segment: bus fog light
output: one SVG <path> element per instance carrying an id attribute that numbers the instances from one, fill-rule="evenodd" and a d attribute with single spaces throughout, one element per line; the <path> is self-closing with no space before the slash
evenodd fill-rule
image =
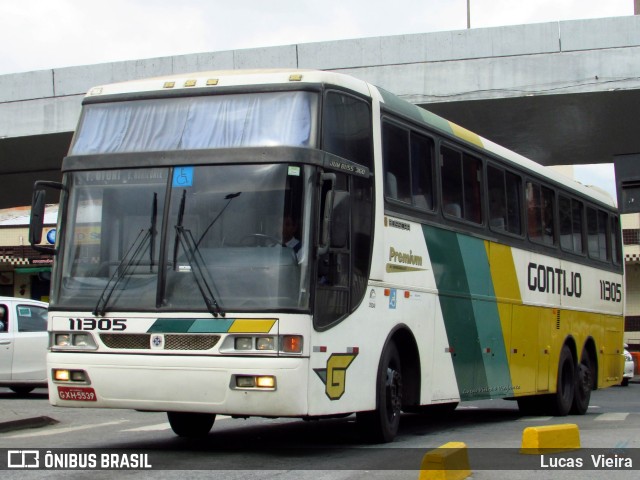
<path id="1" fill-rule="evenodd" d="M 70 372 L 70 380 L 74 382 L 86 382 L 86 375 L 84 371 L 80 370 L 74 370 Z"/>
<path id="2" fill-rule="evenodd" d="M 275 377 L 271 376 L 259 376 L 257 377 L 256 378 L 256 386 L 260 388 L 271 388 L 271 389 L 275 388 Z"/>
<path id="3" fill-rule="evenodd" d="M 235 338 L 235 349 L 238 350 L 252 350 L 253 348 L 253 338 L 251 337 L 239 337 Z"/>
<path id="4" fill-rule="evenodd" d="M 296 335 L 283 335 L 281 345 L 281 350 L 286 353 L 302 353 L 303 340 L 302 336 Z"/>
<path id="5" fill-rule="evenodd" d="M 53 372 L 53 379 L 56 381 L 66 382 L 70 381 L 71 376 L 71 372 L 69 370 L 63 369 L 54 369 Z"/>
<path id="6" fill-rule="evenodd" d="M 275 350 L 275 341 L 274 337 L 258 337 L 256 341 L 256 349 L 259 350 Z"/>
<path id="7" fill-rule="evenodd" d="M 254 388 L 255 386 L 255 378 L 251 376 L 237 376 L 236 379 L 236 386 L 240 388 Z"/>

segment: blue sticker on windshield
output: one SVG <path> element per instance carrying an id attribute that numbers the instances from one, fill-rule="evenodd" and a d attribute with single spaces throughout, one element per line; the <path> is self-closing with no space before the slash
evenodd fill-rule
<path id="1" fill-rule="evenodd" d="M 193 175 L 194 167 L 190 166 L 186 167 L 176 167 L 174 170 L 172 187 L 187 187 L 192 186 L 193 182 Z"/>

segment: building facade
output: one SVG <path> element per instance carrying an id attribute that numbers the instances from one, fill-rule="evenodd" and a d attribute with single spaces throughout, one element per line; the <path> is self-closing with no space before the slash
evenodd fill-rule
<path id="1" fill-rule="evenodd" d="M 18 207 L 0 210 L 0 296 L 7 296 L 48 301 L 49 297 L 51 270 L 53 263 L 53 256 L 48 254 L 39 252 L 31 247 L 28 236 L 30 207 Z M 57 206 L 48 206 L 46 210 L 45 219 L 46 226 L 43 232 L 43 244 L 53 245 L 55 242 Z"/>

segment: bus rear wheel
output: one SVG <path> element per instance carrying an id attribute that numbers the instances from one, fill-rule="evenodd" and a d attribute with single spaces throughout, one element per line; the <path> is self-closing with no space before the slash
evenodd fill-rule
<path id="1" fill-rule="evenodd" d="M 181 437 L 192 438 L 204 437 L 209 433 L 214 423 L 216 415 L 214 414 L 183 412 L 167 412 L 168 419 L 171 427 L 175 434 Z"/>
<path id="2" fill-rule="evenodd" d="M 576 372 L 574 360 L 569 348 L 566 344 L 562 349 L 559 360 L 556 393 L 549 396 L 549 409 L 551 414 L 558 416 L 565 416 L 569 413 L 574 401 L 576 382 Z"/>
<path id="3" fill-rule="evenodd" d="M 358 412 L 356 417 L 358 425 L 367 440 L 377 443 L 384 443 L 393 441 L 398 432 L 402 407 L 402 374 L 400 356 L 394 342 L 390 342 L 386 348 L 381 359 L 377 376 L 376 399 L 376 410 L 368 412 Z"/>
<path id="4" fill-rule="evenodd" d="M 591 361 L 588 353 L 584 353 L 582 357 L 581 362 L 578 366 L 576 374 L 576 380 L 574 398 L 572 407 L 570 413 L 579 415 L 583 415 L 587 412 L 593 385 L 593 374 Z"/>

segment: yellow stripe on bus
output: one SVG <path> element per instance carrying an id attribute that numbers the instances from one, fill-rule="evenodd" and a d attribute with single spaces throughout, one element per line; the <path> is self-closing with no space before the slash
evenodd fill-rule
<path id="1" fill-rule="evenodd" d="M 478 135 L 470 131 L 465 128 L 451 122 L 449 122 L 451 128 L 454 135 L 475 145 L 479 147 L 484 148 L 481 137 Z"/>
<path id="2" fill-rule="evenodd" d="M 498 302 L 508 302 L 521 304 L 522 302 L 514 261 L 511 251 L 511 247 L 487 241 L 485 241 L 485 246 L 489 260 L 491 274 L 495 295 Z"/>
<path id="3" fill-rule="evenodd" d="M 276 322 L 276 319 L 236 319 L 230 327 L 228 331 L 230 333 L 268 333 Z"/>

